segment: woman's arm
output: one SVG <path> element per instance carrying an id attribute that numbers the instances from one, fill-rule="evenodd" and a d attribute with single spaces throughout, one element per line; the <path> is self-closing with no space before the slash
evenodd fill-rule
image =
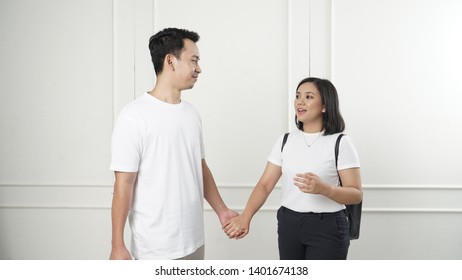
<path id="1" fill-rule="evenodd" d="M 348 169 L 340 170 L 339 175 L 342 182 L 342 187 L 333 186 L 323 181 L 315 174 L 310 172 L 296 175 L 294 179 L 294 183 L 302 192 L 316 194 L 321 194 L 339 203 L 348 205 L 349 204 L 357 204 L 362 201 L 362 186 L 360 172 L 360 168 L 350 168 Z"/>
<path id="2" fill-rule="evenodd" d="M 246 205 L 245 209 L 241 215 L 232 219 L 225 225 L 224 230 L 229 238 L 242 238 L 248 234 L 249 230 L 250 222 L 254 215 L 259 210 L 266 200 L 278 181 L 282 174 L 281 167 L 274 164 L 269 161 L 260 179 L 251 194 Z"/>

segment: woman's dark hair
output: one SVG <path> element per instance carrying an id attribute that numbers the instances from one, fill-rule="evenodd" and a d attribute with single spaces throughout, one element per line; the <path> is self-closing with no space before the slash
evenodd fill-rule
<path id="1" fill-rule="evenodd" d="M 190 39 L 195 43 L 200 39 L 199 35 L 195 32 L 183 29 L 173 28 L 166 28 L 152 36 L 149 41 L 149 48 L 154 69 L 158 76 L 163 70 L 163 66 L 164 60 L 166 55 L 172 54 L 179 59 L 184 46 L 184 39 Z"/>
<path id="2" fill-rule="evenodd" d="M 319 92 L 321 96 L 323 104 L 325 107 L 325 112 L 323 115 L 323 129 L 325 130 L 324 134 L 329 135 L 345 131 L 345 123 L 343 118 L 340 112 L 338 95 L 335 87 L 329 80 L 311 77 L 303 79 L 297 86 L 297 91 L 302 84 L 307 83 L 313 83 Z M 296 125 L 299 130 L 303 131 L 303 123 L 297 120 L 297 116 L 295 116 Z"/>

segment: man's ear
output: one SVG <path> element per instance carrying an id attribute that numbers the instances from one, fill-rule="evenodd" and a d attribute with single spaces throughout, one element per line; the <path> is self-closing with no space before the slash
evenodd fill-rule
<path id="1" fill-rule="evenodd" d="M 166 66 L 173 71 L 175 71 L 175 67 L 174 65 L 176 61 L 176 57 L 175 56 L 171 54 L 167 54 L 164 61 L 164 66 Z"/>

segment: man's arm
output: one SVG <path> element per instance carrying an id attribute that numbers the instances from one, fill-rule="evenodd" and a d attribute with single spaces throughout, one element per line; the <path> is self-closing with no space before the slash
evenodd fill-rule
<path id="1" fill-rule="evenodd" d="M 137 172 L 117 172 L 116 170 L 115 175 L 114 191 L 112 205 L 112 247 L 110 259 L 119 260 L 131 260 L 132 258 L 124 242 L 124 230 L 128 214 L 132 203 L 134 187 L 137 176 Z"/>
<path id="2" fill-rule="evenodd" d="M 204 197 L 216 213 L 223 227 L 229 219 L 238 215 L 238 213 L 234 211 L 229 209 L 224 202 L 219 192 L 215 182 L 212 174 L 205 160 L 206 159 L 202 159 L 202 167 L 204 186 Z"/>

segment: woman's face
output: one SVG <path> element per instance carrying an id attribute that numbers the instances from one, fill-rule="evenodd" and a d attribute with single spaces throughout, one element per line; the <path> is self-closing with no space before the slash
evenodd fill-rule
<path id="1" fill-rule="evenodd" d="M 296 97 L 294 102 L 294 106 L 298 121 L 303 122 L 304 128 L 308 125 L 312 126 L 315 125 L 321 125 L 322 129 L 322 122 L 323 118 L 322 116 L 325 111 L 325 107 L 323 103 L 322 98 L 318 90 L 312 82 L 302 83 L 298 89 L 296 93 Z"/>

